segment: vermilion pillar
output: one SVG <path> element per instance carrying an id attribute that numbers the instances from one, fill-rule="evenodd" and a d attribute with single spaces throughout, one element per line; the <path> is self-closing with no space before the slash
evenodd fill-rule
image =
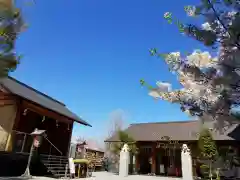
<path id="1" fill-rule="evenodd" d="M 153 144 L 152 149 L 152 160 L 151 169 L 151 173 L 154 173 L 155 175 L 156 171 L 156 144 Z"/>
<path id="2" fill-rule="evenodd" d="M 140 164 L 139 155 L 137 155 L 139 154 L 135 155 L 135 172 L 138 173 L 140 168 Z"/>

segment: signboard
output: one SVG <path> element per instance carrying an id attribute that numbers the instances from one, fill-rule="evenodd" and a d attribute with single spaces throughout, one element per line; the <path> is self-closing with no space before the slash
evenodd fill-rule
<path id="1" fill-rule="evenodd" d="M 33 142 L 34 147 L 38 148 L 40 145 L 40 139 L 37 137 L 34 138 L 34 144 Z"/>
<path id="2" fill-rule="evenodd" d="M 164 148 L 162 149 L 171 148 L 180 148 L 181 144 L 180 145 L 179 141 L 171 140 L 164 142 L 157 142 L 156 148 L 158 149 L 159 148 Z"/>
<path id="3" fill-rule="evenodd" d="M 77 151 L 79 153 L 83 152 L 82 151 L 82 149 L 83 147 L 78 146 Z"/>
<path id="4" fill-rule="evenodd" d="M 160 173 L 163 174 L 165 173 L 165 169 L 164 164 L 160 164 Z"/>
<path id="5" fill-rule="evenodd" d="M 83 152 L 84 148 L 85 145 L 83 144 L 77 144 L 77 152 L 79 153 Z"/>
<path id="6" fill-rule="evenodd" d="M 149 160 L 149 164 L 152 164 L 152 158 L 150 156 Z"/>

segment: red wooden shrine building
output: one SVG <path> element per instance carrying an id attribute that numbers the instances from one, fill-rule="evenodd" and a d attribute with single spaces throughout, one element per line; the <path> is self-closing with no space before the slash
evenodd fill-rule
<path id="1" fill-rule="evenodd" d="M 196 176 L 198 166 L 197 168 L 196 160 L 198 155 L 197 146 L 198 135 L 201 128 L 201 122 L 195 120 L 193 121 L 163 122 L 131 124 L 125 131 L 132 137 L 133 137 L 139 150 L 133 161 L 133 166 L 136 172 L 140 174 L 151 174 L 167 176 L 181 176 L 181 148 L 183 144 L 187 144 L 190 147 L 193 160 L 193 172 Z M 220 150 L 220 153 L 225 153 L 224 149 L 228 149 L 230 146 L 239 156 L 240 144 L 239 146 L 240 138 L 240 124 L 234 124 L 226 130 L 223 134 L 218 131 L 213 131 L 213 137 Z M 116 134 L 105 141 L 110 144 L 119 142 L 118 134 Z M 209 122 L 204 125 L 210 129 L 213 129 L 213 123 Z"/>
<path id="2" fill-rule="evenodd" d="M 43 139 L 42 144 L 38 150 L 38 154 L 42 154 L 56 156 L 68 157 L 69 150 L 73 126 L 73 123 L 76 122 L 86 126 L 91 126 L 68 109 L 63 103 L 56 100 L 11 77 L 0 79 L 0 151 L 22 153 L 29 153 L 32 142 L 32 138 L 30 134 L 35 128 L 43 130 L 46 130 L 47 137 Z"/>

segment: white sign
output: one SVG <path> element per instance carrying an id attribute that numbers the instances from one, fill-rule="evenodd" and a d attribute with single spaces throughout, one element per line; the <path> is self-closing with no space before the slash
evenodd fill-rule
<path id="1" fill-rule="evenodd" d="M 40 143 L 38 139 L 36 137 L 34 140 L 34 147 L 39 147 Z"/>
<path id="2" fill-rule="evenodd" d="M 164 164 L 160 164 L 160 172 L 161 174 L 165 173 L 165 171 Z"/>

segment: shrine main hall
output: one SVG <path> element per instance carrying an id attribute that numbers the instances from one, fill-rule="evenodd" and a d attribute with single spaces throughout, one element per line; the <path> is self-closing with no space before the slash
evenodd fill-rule
<path id="1" fill-rule="evenodd" d="M 198 149 L 197 141 L 199 132 L 202 126 L 202 122 L 195 120 L 189 121 L 163 122 L 145 123 L 131 124 L 125 131 L 135 140 L 138 148 L 138 153 L 131 158 L 132 168 L 135 173 L 142 174 L 152 174 L 164 176 L 180 177 L 182 176 L 181 167 L 181 149 L 183 144 L 187 144 L 191 151 L 192 158 L 193 162 L 193 173 L 196 174 L 197 168 L 196 162 Z M 221 149 L 225 149 L 230 147 L 239 154 L 240 127 L 239 124 L 236 124 L 231 126 L 228 130 L 221 134 L 219 131 L 212 131 L 213 138 L 216 142 L 217 146 Z M 104 141 L 110 144 L 116 142 L 120 142 L 117 134 Z M 209 122 L 204 125 L 211 130 L 213 129 L 213 122 Z"/>

